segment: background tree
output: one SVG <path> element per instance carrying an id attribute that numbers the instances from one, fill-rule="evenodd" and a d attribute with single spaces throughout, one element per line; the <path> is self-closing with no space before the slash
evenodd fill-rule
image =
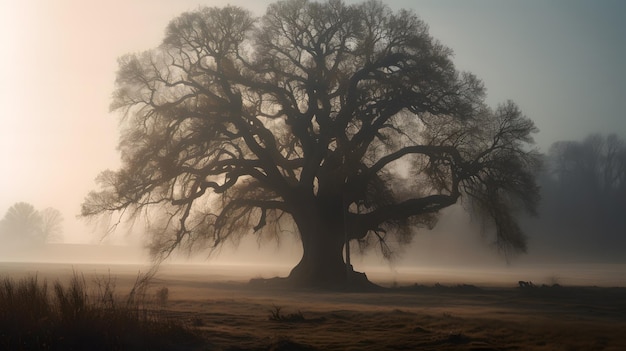
<path id="1" fill-rule="evenodd" d="M 178 16 L 168 25 L 163 45 L 153 50 L 120 58 L 112 110 L 122 112 L 121 170 L 103 172 L 99 178 L 101 190 L 88 194 L 81 211 L 85 217 L 110 214 L 135 218 L 143 215 L 151 221 L 152 252 L 159 260 L 178 247 L 197 246 L 215 248 L 228 239 L 236 241 L 248 233 L 264 238 L 278 238 L 285 231 L 297 231 L 303 246 L 303 257 L 289 276 L 297 284 L 335 284 L 346 280 L 342 249 L 347 239 L 367 248 L 375 244 L 388 256 L 395 245 L 409 242 L 415 226 L 433 227 L 438 211 L 464 198 L 469 206 L 493 225 L 496 243 L 506 251 L 525 251 L 525 239 L 511 212 L 520 207 L 533 212 L 539 197 L 532 173 L 538 162 L 537 154 L 527 147 L 536 128 L 511 101 L 493 110 L 485 105 L 483 84 L 472 74 L 455 71 L 450 50 L 429 36 L 426 25 L 411 11 L 394 12 L 377 0 L 348 6 L 339 0 L 318 3 L 305 0 L 286 0 L 270 5 L 265 16 L 257 20 L 247 11 L 236 7 L 204 8 Z"/>
<path id="2" fill-rule="evenodd" d="M 560 141 L 553 144 L 547 156 L 545 170 L 540 180 L 543 198 L 539 220 L 534 223 L 533 231 L 545 234 L 547 240 L 552 240 L 550 247 L 563 247 L 563 251 L 572 250 L 578 259 L 617 258 L 623 257 L 623 251 L 617 243 L 626 243 L 626 222 L 623 217 L 626 206 L 626 142 L 615 134 L 607 136 L 592 134 L 582 141 Z"/>
<path id="3" fill-rule="evenodd" d="M 62 233 L 62 217 L 59 211 L 52 208 L 48 208 L 40 212 L 35 209 L 33 205 L 23 202 L 18 202 L 8 209 L 4 217 L 0 222 L 0 237 L 2 240 L 2 246 L 7 247 L 14 247 L 18 246 L 25 247 L 41 245 L 52 239 L 59 239 Z"/>
<path id="4" fill-rule="evenodd" d="M 52 207 L 48 207 L 41 211 L 40 213 L 42 221 L 42 227 L 41 229 L 45 238 L 47 242 L 52 241 L 57 241 L 63 239 L 63 217 L 60 211 Z"/>

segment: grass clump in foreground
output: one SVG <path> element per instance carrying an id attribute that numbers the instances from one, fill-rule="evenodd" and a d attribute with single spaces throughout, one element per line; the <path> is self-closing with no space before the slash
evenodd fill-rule
<path id="1" fill-rule="evenodd" d="M 298 311 L 297 313 L 283 314 L 281 311 L 283 307 L 274 305 L 270 312 L 269 310 L 270 314 L 268 318 L 270 321 L 287 322 L 304 322 L 305 320 L 304 316 L 303 316 L 302 312 Z"/>
<path id="2" fill-rule="evenodd" d="M 5 278 L 0 281 L 0 349 L 10 350 L 100 350 L 171 349 L 175 344 L 178 348 L 182 345 L 199 342 L 200 338 L 183 325 L 168 318 L 160 310 L 150 309 L 150 303 L 146 298 L 147 280 L 139 277 L 125 300 L 115 297 L 115 282 L 110 277 L 96 279 L 95 288 L 89 294 L 84 276 L 74 273 L 68 284 L 64 285 L 57 280 L 50 289 L 46 280 L 41 281 L 35 276 L 16 281 L 10 278 Z"/>

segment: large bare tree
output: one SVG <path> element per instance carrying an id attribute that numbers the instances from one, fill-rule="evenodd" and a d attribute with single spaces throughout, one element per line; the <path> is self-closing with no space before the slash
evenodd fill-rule
<path id="1" fill-rule="evenodd" d="M 452 52 L 429 35 L 427 26 L 411 11 L 394 12 L 377 0 L 348 6 L 339 0 L 320 2 L 289 0 L 271 4 L 261 19 L 238 7 L 203 8 L 180 15 L 169 24 L 161 47 L 121 58 L 112 108 L 122 114 L 120 147 L 123 164 L 120 170 L 103 172 L 100 177 L 101 190 L 88 194 L 81 211 L 86 217 L 108 214 L 149 219 L 153 241 L 152 248 L 157 258 L 166 256 L 175 248 L 194 244 L 211 249 L 247 234 L 272 237 L 294 228 L 302 242 L 304 256 L 288 276 L 294 283 L 315 285 L 338 284 L 348 279 L 342 251 L 347 240 L 381 248 L 386 255 L 394 248 L 390 245 L 408 243 L 416 226 L 434 226 L 438 212 L 464 198 L 469 207 L 494 224 L 495 241 L 505 250 L 525 250 L 525 239 L 511 212 L 520 207 L 534 212 L 539 196 L 532 173 L 539 159 L 530 147 L 536 127 L 511 101 L 492 109 L 484 104 L 485 91 L 482 82 L 472 74 L 457 71 L 451 60 Z"/>

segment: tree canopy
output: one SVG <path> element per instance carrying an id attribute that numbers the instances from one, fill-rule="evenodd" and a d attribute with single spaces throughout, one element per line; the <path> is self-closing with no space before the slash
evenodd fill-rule
<path id="1" fill-rule="evenodd" d="M 121 112 L 121 170 L 104 172 L 99 176 L 100 190 L 89 193 L 81 210 L 86 217 L 108 214 L 150 218 L 153 254 L 161 258 L 176 248 L 194 244 L 211 249 L 247 234 L 278 238 L 285 231 L 298 231 L 304 250 L 302 261 L 292 271 L 291 278 L 312 282 L 341 280 L 342 249 L 347 239 L 367 247 L 374 245 L 389 255 L 393 244 L 407 244 L 416 226 L 433 227 L 438 211 L 461 200 L 493 225 L 496 243 L 504 250 L 525 251 L 525 240 L 512 212 L 519 208 L 534 212 L 539 193 L 532 173 L 539 163 L 537 153 L 530 147 L 536 127 L 511 100 L 493 109 L 485 104 L 485 87 L 472 73 L 457 71 L 451 61 L 452 51 L 430 36 L 427 25 L 409 10 L 394 11 L 378 0 L 349 5 L 339 0 L 324 1 L 290 0 L 272 3 L 260 19 L 240 7 L 204 8 L 181 14 L 168 25 L 162 45 L 150 51 L 120 57 L 112 110 Z"/>
<path id="2" fill-rule="evenodd" d="M 63 219 L 61 214 L 57 209 L 51 208 L 47 208 L 42 211 L 37 211 L 33 205 L 25 202 L 18 202 L 9 208 L 0 222 L 0 238 L 2 246 L 8 247 L 23 246 L 36 246 L 61 237 L 62 233 L 62 223 Z"/>
<path id="3" fill-rule="evenodd" d="M 626 206 L 626 144 L 623 139 L 616 135 L 605 135 L 593 134 L 580 141 L 561 141 L 553 143 L 547 155 L 544 169 L 539 180 L 542 190 L 542 203 L 540 207 L 540 217 L 538 221 L 532 221 L 533 232 L 541 235 L 540 241 L 552 240 L 548 247 L 559 245 L 563 248 L 563 254 L 567 254 L 568 249 L 579 259 L 623 259 L 623 246 L 615 243 L 626 243 L 626 222 L 623 217 Z"/>

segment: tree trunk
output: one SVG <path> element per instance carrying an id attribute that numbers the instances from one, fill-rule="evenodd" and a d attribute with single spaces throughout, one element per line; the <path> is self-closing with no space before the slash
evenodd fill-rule
<path id="1" fill-rule="evenodd" d="M 341 190 L 331 189 L 333 191 L 327 191 L 325 197 L 319 189 L 317 196 L 313 197 L 304 192 L 295 194 L 292 200 L 294 204 L 293 208 L 292 217 L 298 228 L 303 248 L 303 255 L 300 261 L 291 271 L 288 280 L 291 285 L 301 287 L 315 287 L 335 289 L 368 288 L 375 286 L 368 281 L 364 273 L 353 272 L 351 265 L 348 269 L 344 260 L 343 250 L 346 238 L 345 213 L 344 203 Z"/>
<path id="2" fill-rule="evenodd" d="M 310 215 L 296 219 L 300 233 L 303 249 L 303 255 L 300 261 L 292 270 L 288 278 L 291 285 L 299 287 L 311 287 L 331 289 L 352 290 L 376 289 L 381 288 L 370 282 L 364 273 L 356 272 L 350 267 L 346 267 L 343 252 L 345 239 L 342 222 L 338 223 L 327 219 L 320 219 Z"/>
<path id="3" fill-rule="evenodd" d="M 304 219 L 299 221 L 298 225 L 303 247 L 303 255 L 300 261 L 292 270 L 289 276 L 289 280 L 294 284 L 298 286 L 313 287 L 327 287 L 343 285 L 347 282 L 347 271 L 343 256 L 344 238 L 343 233 L 335 231 L 325 220 Z"/>

